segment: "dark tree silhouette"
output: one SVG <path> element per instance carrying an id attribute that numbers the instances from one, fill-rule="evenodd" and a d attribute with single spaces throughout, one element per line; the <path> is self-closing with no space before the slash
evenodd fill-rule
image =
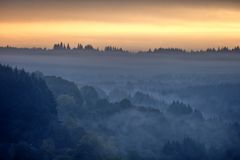
<path id="1" fill-rule="evenodd" d="M 56 104 L 52 94 L 47 87 L 45 83 L 42 79 L 36 77 L 32 74 L 28 74 L 23 70 L 13 69 L 7 66 L 0 65 L 0 98 L 1 96 L 0 103 L 0 143 L 16 143 L 23 140 L 27 142 L 35 143 L 39 143 L 48 133 L 49 127 L 52 121 L 55 121 L 57 117 Z"/>

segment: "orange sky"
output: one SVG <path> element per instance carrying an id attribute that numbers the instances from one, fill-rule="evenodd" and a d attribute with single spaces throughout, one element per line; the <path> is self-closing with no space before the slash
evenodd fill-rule
<path id="1" fill-rule="evenodd" d="M 226 46 L 233 47 L 240 44 L 240 18 L 239 3 L 236 1 L 212 1 L 215 3 L 210 3 L 204 0 L 200 3 L 196 1 L 185 0 L 185 1 L 170 0 L 169 2 L 153 0 L 148 1 L 144 0 L 137 1 L 133 0 L 127 1 L 123 0 L 123 2 L 110 0 L 100 1 L 92 0 L 88 3 L 74 0 L 67 1 L 61 0 L 57 1 L 55 0 L 49 1 L 25 0 L 6 0 L 0 2 L 0 45 L 9 45 L 21 47 L 51 47 L 53 43 L 62 41 L 68 42 L 73 46 L 79 42 L 85 44 L 90 43 L 97 47 L 102 47 L 108 45 L 113 45 L 132 50 L 137 50 L 158 47 L 176 47 L 190 49 L 203 49 L 209 47 L 213 47 Z"/>

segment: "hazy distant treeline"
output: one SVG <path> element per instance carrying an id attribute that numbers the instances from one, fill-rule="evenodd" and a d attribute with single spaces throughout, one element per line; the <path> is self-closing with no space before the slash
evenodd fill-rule
<path id="1" fill-rule="evenodd" d="M 77 46 L 71 47 L 69 43 L 66 44 L 62 42 L 61 42 L 53 45 L 54 46 L 50 49 L 44 48 L 35 48 L 37 47 L 29 48 L 19 48 L 10 46 L 0 47 L 0 51 L 20 51 L 18 50 L 31 51 L 69 51 L 77 52 L 86 51 L 94 51 L 97 53 L 103 53 L 101 52 L 108 53 L 112 53 L 110 52 L 117 53 L 133 53 L 133 52 L 126 50 L 120 47 L 111 46 L 107 46 L 102 49 L 97 48 L 90 44 L 84 45 L 78 43 Z M 233 53 L 237 54 L 236 53 L 240 54 L 240 48 L 239 46 L 233 47 L 235 48 L 230 48 L 226 46 L 222 47 L 214 48 L 209 48 L 201 50 L 187 50 L 179 48 L 161 48 L 163 47 L 158 48 L 150 49 L 146 51 L 138 51 L 137 53 L 141 54 L 145 54 L 164 53 Z"/>

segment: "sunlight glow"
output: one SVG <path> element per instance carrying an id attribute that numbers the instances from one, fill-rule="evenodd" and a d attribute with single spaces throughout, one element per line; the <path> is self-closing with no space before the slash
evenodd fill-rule
<path id="1" fill-rule="evenodd" d="M 40 34 L 53 35 L 68 35 L 87 36 L 85 35 L 94 36 L 112 35 L 123 36 L 127 36 L 131 35 L 136 36 L 156 36 L 168 34 L 168 35 L 175 34 L 185 35 L 192 34 L 190 35 L 206 34 L 215 35 L 213 34 L 228 35 L 236 35 L 236 34 L 240 36 L 240 23 L 237 22 L 235 23 L 185 23 L 173 25 L 161 25 L 139 24 L 117 23 L 108 23 L 86 22 L 69 22 L 65 23 L 63 22 L 55 22 L 57 23 L 49 22 L 44 23 L 0 23 L 0 35 L 17 36 L 32 34 L 36 35 Z"/>
<path id="2" fill-rule="evenodd" d="M 109 45 L 114 45 L 136 50 L 157 47 L 176 47 L 188 49 L 197 49 L 211 47 L 217 47 L 225 45 L 232 47 L 239 45 L 240 39 L 240 12 L 236 10 L 232 9 L 200 8 L 196 7 L 191 8 L 177 7 L 162 7 L 162 8 L 151 6 L 138 6 L 138 7 L 128 8 L 124 10 L 116 7 L 116 12 L 112 12 L 109 8 L 101 9 L 101 12 L 93 12 L 93 9 L 87 9 L 85 8 L 69 10 L 71 8 L 61 9 L 56 9 L 52 8 L 43 12 L 37 8 L 36 10 L 29 10 L 16 9 L 14 13 L 7 10 L 0 19 L 0 45 L 12 45 L 20 47 L 52 47 L 53 43 L 61 41 L 72 44 L 81 43 L 90 43 L 100 48 Z"/>

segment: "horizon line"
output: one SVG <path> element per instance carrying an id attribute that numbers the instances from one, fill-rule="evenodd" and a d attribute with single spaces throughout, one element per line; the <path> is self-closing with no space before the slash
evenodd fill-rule
<path id="1" fill-rule="evenodd" d="M 212 52 L 224 50 L 227 51 L 231 51 L 236 50 L 240 51 L 240 45 L 237 45 L 233 47 L 226 46 L 210 47 L 199 49 L 191 49 L 176 47 L 159 47 L 149 48 L 146 50 L 134 50 L 134 51 L 127 49 L 122 48 L 124 47 L 120 47 L 112 45 L 106 45 L 102 47 L 95 47 L 95 46 L 91 44 L 87 44 L 77 43 L 78 44 L 74 46 L 72 45 L 71 47 L 70 43 L 65 43 L 62 42 L 58 43 L 53 43 L 52 47 L 33 47 L 35 46 L 29 47 L 19 47 L 11 45 L 0 46 L 0 49 L 34 49 L 49 50 L 47 51 L 54 50 L 86 50 L 105 51 L 119 51 L 133 53 L 139 53 L 144 52 L 142 53 L 152 52 L 156 52 L 162 50 L 173 50 L 181 52 L 187 52 L 185 53 L 192 52 L 207 52 L 212 51 Z M 60 48 L 55 48 L 58 47 Z"/>

